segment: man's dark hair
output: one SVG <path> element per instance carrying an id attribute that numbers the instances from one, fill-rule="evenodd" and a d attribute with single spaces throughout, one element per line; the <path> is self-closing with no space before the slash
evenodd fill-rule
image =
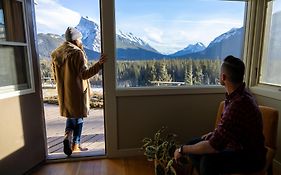
<path id="1" fill-rule="evenodd" d="M 223 63 L 222 66 L 223 71 L 226 73 L 229 79 L 229 81 L 236 84 L 236 83 L 240 83 L 244 81 L 243 80 L 245 70 L 245 66 L 242 60 L 231 55 L 230 55 L 225 58 Z"/>

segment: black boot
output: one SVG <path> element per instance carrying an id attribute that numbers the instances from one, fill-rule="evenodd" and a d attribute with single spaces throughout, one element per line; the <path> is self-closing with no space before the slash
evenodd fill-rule
<path id="1" fill-rule="evenodd" d="M 72 131 L 66 131 L 65 134 L 63 142 L 64 148 L 64 150 L 63 148 L 65 154 L 69 156 L 72 154 L 71 144 L 72 136 Z"/>

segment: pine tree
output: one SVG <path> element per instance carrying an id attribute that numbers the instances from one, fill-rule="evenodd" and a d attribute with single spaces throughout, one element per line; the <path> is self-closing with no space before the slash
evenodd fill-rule
<path id="1" fill-rule="evenodd" d="M 195 62 L 197 64 L 193 65 L 195 66 L 194 81 L 194 85 L 202 85 L 203 83 L 203 72 L 199 61 Z"/>
<path id="2" fill-rule="evenodd" d="M 157 80 L 161 81 L 165 81 L 170 82 L 172 79 L 170 75 L 169 75 L 166 67 L 166 63 L 164 59 L 160 64 L 159 77 L 159 79 Z"/>
<path id="3" fill-rule="evenodd" d="M 148 79 L 150 83 L 157 80 L 157 71 L 155 65 L 155 61 L 150 61 L 148 64 L 148 68 L 149 66 L 148 71 L 150 73 L 148 77 Z"/>
<path id="4" fill-rule="evenodd" d="M 191 60 L 187 62 L 186 63 L 185 70 L 185 74 L 184 81 L 186 84 L 187 85 L 193 85 L 193 71 L 192 60 Z"/>

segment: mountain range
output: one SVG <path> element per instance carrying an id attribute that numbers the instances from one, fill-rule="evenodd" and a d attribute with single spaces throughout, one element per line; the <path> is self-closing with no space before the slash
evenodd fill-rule
<path id="1" fill-rule="evenodd" d="M 175 57 L 179 56 L 183 56 L 189 54 L 196 53 L 204 50 L 205 48 L 206 50 L 206 46 L 203 43 L 199 42 L 195 44 L 191 44 L 189 45 L 185 48 L 179 51 L 175 52 L 176 53 L 169 55 L 171 56 L 175 56 Z"/>
<path id="2" fill-rule="evenodd" d="M 200 42 L 193 44 L 188 45 L 187 47 L 172 54 L 167 55 L 159 52 L 147 43 L 140 38 L 135 36 L 131 33 L 125 33 L 119 30 L 116 35 L 116 40 L 117 60 L 139 60 L 162 59 L 186 58 L 199 59 L 222 59 L 226 56 L 230 54 L 237 57 L 241 57 L 243 47 L 244 29 L 243 27 L 239 28 L 234 28 L 222 34 L 214 39 L 207 47 Z M 87 17 L 81 17 L 79 24 L 75 27 L 81 32 L 83 36 L 82 40 L 86 54 L 90 60 L 99 58 L 101 48 L 100 29 L 98 25 Z M 49 34 L 38 33 L 38 38 L 39 58 L 49 58 L 51 52 L 57 47 L 64 42 L 64 35 L 60 35 L 48 33 Z"/>

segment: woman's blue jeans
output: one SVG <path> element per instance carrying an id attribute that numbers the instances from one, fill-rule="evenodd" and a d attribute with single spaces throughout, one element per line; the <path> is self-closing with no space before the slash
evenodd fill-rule
<path id="1" fill-rule="evenodd" d="M 80 144 L 81 134 L 82 134 L 83 122 L 83 118 L 67 118 L 66 123 L 65 133 L 66 132 L 73 131 L 73 143 L 78 144 Z"/>

